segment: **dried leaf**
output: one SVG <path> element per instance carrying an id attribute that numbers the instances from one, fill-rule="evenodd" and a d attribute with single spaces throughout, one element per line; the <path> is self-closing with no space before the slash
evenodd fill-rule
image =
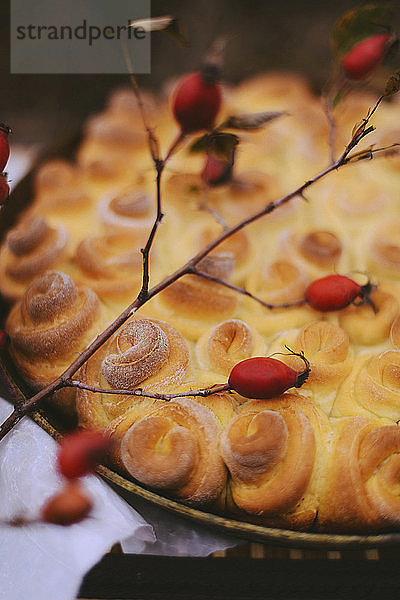
<path id="1" fill-rule="evenodd" d="M 168 15 L 166 16 L 140 19 L 129 22 L 129 27 L 137 29 L 140 28 L 146 32 L 164 31 L 176 39 L 182 46 L 190 46 L 182 30 L 182 26 L 180 20 Z"/>
<path id="2" fill-rule="evenodd" d="M 169 26 L 165 30 L 166 34 L 167 33 L 177 40 L 180 45 L 184 47 L 189 47 L 190 44 L 185 35 L 183 29 L 182 22 L 178 19 L 173 19 Z"/>
<path id="3" fill-rule="evenodd" d="M 343 15 L 336 23 L 331 36 L 331 44 L 332 52 L 335 57 L 340 57 L 347 53 L 357 42 L 365 38 L 378 33 L 382 33 L 382 28 L 386 26 L 390 21 L 389 6 L 384 4 L 367 4 L 353 9 Z"/>
<path id="4" fill-rule="evenodd" d="M 214 132 L 212 133 L 203 135 L 195 140 L 190 147 L 189 151 L 192 153 L 204 152 L 213 154 L 217 157 L 227 161 L 232 161 L 232 155 L 239 142 L 239 138 L 233 134 L 225 132 Z"/>
<path id="5" fill-rule="evenodd" d="M 171 16 L 160 16 L 162 17 L 148 18 L 140 19 L 129 22 L 129 27 L 134 28 L 140 28 L 147 32 L 158 31 L 167 29 L 175 19 Z"/>
<path id="6" fill-rule="evenodd" d="M 267 111 L 256 113 L 242 114 L 230 116 L 222 126 L 232 129 L 241 130 L 257 130 L 263 127 L 267 123 L 281 116 L 288 114 L 286 111 Z"/>
<path id="7" fill-rule="evenodd" d="M 391 156 L 400 153 L 400 143 L 394 143 L 391 145 L 386 147 L 376 148 L 372 145 L 358 152 L 352 154 L 348 156 L 346 160 L 346 164 L 351 163 L 357 162 L 363 160 L 372 160 L 375 156 L 382 157 Z"/>
<path id="8" fill-rule="evenodd" d="M 189 152 L 192 153 L 197 153 L 206 152 L 209 150 L 210 144 L 209 137 L 210 139 L 210 134 L 206 134 L 196 139 L 192 142 L 192 143 L 189 148 Z"/>
<path id="9" fill-rule="evenodd" d="M 358 121 L 354 126 L 352 130 L 352 139 L 361 134 L 365 129 L 366 124 L 366 120 L 361 120 L 363 121 Z"/>
<path id="10" fill-rule="evenodd" d="M 394 94 L 398 92 L 400 89 L 400 71 L 397 71 L 387 80 L 385 88 L 385 96 L 389 96 Z"/>

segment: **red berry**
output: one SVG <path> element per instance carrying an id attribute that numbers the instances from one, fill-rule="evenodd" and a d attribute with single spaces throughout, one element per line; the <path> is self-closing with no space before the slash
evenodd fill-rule
<path id="1" fill-rule="evenodd" d="M 92 501 L 86 496 L 77 482 L 73 482 L 68 484 L 65 489 L 48 500 L 41 510 L 41 519 L 43 522 L 61 525 L 65 526 L 80 522 L 87 517 L 93 505 Z"/>
<path id="2" fill-rule="evenodd" d="M 0 123 L 0 172 L 3 172 L 8 161 L 10 150 L 8 136 L 11 131 L 9 127 L 3 123 Z"/>
<path id="3" fill-rule="evenodd" d="M 211 155 L 207 155 L 206 161 L 203 170 L 201 174 L 202 179 L 208 186 L 213 187 L 226 183 L 230 180 L 232 169 L 232 164 L 222 160 L 220 160 Z"/>
<path id="4" fill-rule="evenodd" d="M 173 102 L 173 113 L 176 120 L 184 133 L 189 133 L 204 129 L 210 129 L 213 125 L 221 104 L 221 93 L 220 86 L 214 81 L 208 82 L 200 71 L 185 76 L 179 84 L 176 90 Z"/>
<path id="5" fill-rule="evenodd" d="M 95 469 L 105 458 L 110 446 L 110 442 L 102 433 L 94 431 L 79 431 L 68 435 L 62 440 L 59 450 L 57 463 L 58 471 L 65 477 L 69 479 L 75 479 L 80 477 L 89 473 L 93 473 Z"/>
<path id="6" fill-rule="evenodd" d="M 361 286 L 348 277 L 337 274 L 333 274 L 314 281 L 307 288 L 305 294 L 306 299 L 312 308 L 322 312 L 336 311 L 346 307 L 356 298 L 363 295 L 363 290 L 371 287 L 369 283 L 365 286 Z"/>
<path id="7" fill-rule="evenodd" d="M 7 198 L 8 198 L 10 189 L 6 178 L 5 174 L 0 174 L 0 205 L 4 203 Z"/>
<path id="8" fill-rule="evenodd" d="M 282 362 L 276 359 L 268 357 L 255 357 L 242 361 L 233 367 L 228 380 L 229 387 L 241 395 L 247 398 L 258 399 L 266 399 L 278 396 L 291 387 L 301 387 L 307 378 L 309 373 L 309 366 L 306 360 L 306 371 L 299 373 Z"/>
<path id="9" fill-rule="evenodd" d="M 345 75 L 350 79 L 358 80 L 369 76 L 378 66 L 383 59 L 387 49 L 388 41 L 393 37 L 386 33 L 384 34 L 379 34 L 368 37 L 355 44 L 342 60 L 342 65 Z"/>

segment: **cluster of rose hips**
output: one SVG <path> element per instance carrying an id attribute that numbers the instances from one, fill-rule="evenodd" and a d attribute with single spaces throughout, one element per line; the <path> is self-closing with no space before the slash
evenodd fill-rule
<path id="1" fill-rule="evenodd" d="M 87 430 L 88 431 L 78 431 L 68 435 L 63 439 L 59 448 L 57 462 L 57 469 L 66 481 L 62 490 L 48 500 L 41 510 L 40 518 L 42 522 L 66 526 L 80 522 L 88 516 L 93 506 L 93 502 L 86 494 L 80 482 L 81 477 L 94 472 L 97 466 L 105 459 L 110 446 L 109 440 L 99 432 Z"/>
<path id="2" fill-rule="evenodd" d="M 182 134 L 191 134 L 203 130 L 211 130 L 214 126 L 216 118 L 221 106 L 222 100 L 221 88 L 218 82 L 219 78 L 218 68 L 212 69 L 206 67 L 202 70 L 189 74 L 183 78 L 176 89 L 172 108 L 174 117 L 181 128 Z M 207 152 L 205 164 L 201 175 L 204 182 L 211 187 L 223 184 L 229 181 L 232 169 L 232 164 L 219 158 L 211 152 Z"/>
<path id="3" fill-rule="evenodd" d="M 7 175 L 4 171 L 8 161 L 10 153 L 10 150 L 8 137 L 11 132 L 11 130 L 8 126 L 3 123 L 0 123 L 0 207 L 4 202 L 8 198 L 10 189 L 7 180 Z"/>

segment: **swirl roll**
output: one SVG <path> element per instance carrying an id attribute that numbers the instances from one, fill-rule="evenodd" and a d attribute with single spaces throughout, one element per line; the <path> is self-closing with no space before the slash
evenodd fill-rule
<path id="1" fill-rule="evenodd" d="M 245 403 L 239 415 L 233 419 L 222 436 L 221 442 L 222 454 L 231 476 L 230 487 L 233 500 L 236 506 L 250 514 L 261 516 L 272 524 L 280 526 L 284 525 L 307 529 L 312 525 L 317 513 L 316 483 L 320 470 L 320 462 L 329 425 L 326 417 L 315 408 L 310 401 L 300 395 L 284 394 L 280 399 Z"/>
<path id="2" fill-rule="evenodd" d="M 298 232 L 283 231 L 279 243 L 280 250 L 283 255 L 290 256 L 290 260 L 294 263 L 312 279 L 319 277 L 324 274 L 329 274 L 334 270 L 345 271 L 348 265 L 348 258 L 343 251 L 343 240 L 331 231 L 323 230 L 306 230 Z"/>
<path id="3" fill-rule="evenodd" d="M 384 342 L 389 336 L 392 324 L 399 312 L 399 304 L 396 298 L 391 294 L 381 289 L 377 289 L 371 294 L 371 298 L 376 308 L 377 312 L 375 313 L 372 307 L 367 304 L 363 306 L 357 306 L 351 305 L 339 313 L 338 318 L 340 325 L 348 334 L 352 343 L 362 345 L 370 346 Z"/>
<path id="4" fill-rule="evenodd" d="M 152 488 L 162 490 L 192 505 L 203 505 L 213 503 L 222 492 L 226 481 L 226 470 L 218 449 L 219 435 L 219 428 L 211 412 L 190 398 L 183 398 L 160 406 L 136 422 L 123 437 L 120 450 L 121 461 L 127 472 L 140 482 Z"/>
<path id="5" fill-rule="evenodd" d="M 47 270 L 61 265 L 68 260 L 69 248 L 69 236 L 65 227 L 51 227 L 41 216 L 35 216 L 24 220 L 15 228 L 9 232 L 0 252 L 0 290 L 5 297 L 11 300 L 16 300 L 20 298 L 28 285 L 33 279 Z"/>
<path id="6" fill-rule="evenodd" d="M 171 320 L 188 339 L 196 340 L 203 332 L 211 326 L 230 316 L 236 317 L 239 303 L 239 295 L 221 285 L 194 275 L 186 275 L 160 293 L 152 302 L 152 313 L 160 318 Z M 230 254 L 213 254 L 205 257 L 198 265 L 198 270 L 227 281 L 229 281 L 234 265 L 234 261 Z"/>
<path id="7" fill-rule="evenodd" d="M 21 299 L 13 308 L 6 322 L 6 330 L 10 338 L 10 354 L 26 379 L 37 388 L 54 380 L 74 359 L 77 353 L 82 351 L 101 329 L 102 321 L 99 301 L 95 293 L 86 287 L 77 287 L 68 275 L 55 271 L 49 271 L 33 281 Z"/>
<path id="8" fill-rule="evenodd" d="M 385 223 L 375 231 L 373 236 L 367 249 L 368 257 L 368 261 L 367 265 L 370 272 L 376 276 L 389 278 L 391 280 L 400 281 L 400 245 L 398 233 L 400 226 L 400 219 L 396 218 Z"/>
<path id="9" fill-rule="evenodd" d="M 100 298 L 112 309 L 118 313 L 121 305 L 130 303 L 140 289 L 142 261 L 138 246 L 137 236 L 133 234 L 122 233 L 88 237 L 82 240 L 76 250 L 74 261 L 79 269 L 76 274 L 76 280 L 85 283 L 98 294 Z"/>
<path id="10" fill-rule="evenodd" d="M 257 331 L 244 322 L 238 319 L 231 319 L 222 322 L 210 330 L 206 331 L 199 339 L 196 346 L 196 354 L 200 367 L 205 370 L 209 370 L 219 374 L 227 376 L 235 365 L 242 360 L 254 356 L 259 356 L 265 354 L 265 345 L 264 341 Z"/>
<path id="11" fill-rule="evenodd" d="M 360 355 L 355 364 L 352 374 L 343 384 L 339 391 L 333 410 L 334 416 L 341 416 L 364 415 L 368 417 L 377 417 L 396 422 L 400 417 L 400 350 L 387 350 L 375 356 L 365 355 Z"/>
<path id="12" fill-rule="evenodd" d="M 61 159 L 55 159 L 46 162 L 37 170 L 35 177 L 35 191 L 37 196 L 48 195 L 62 190 L 68 187 L 73 186 L 76 181 L 77 173 L 76 166 Z"/>
<path id="13" fill-rule="evenodd" d="M 128 188 L 116 194 L 110 194 L 100 201 L 98 211 L 100 220 L 105 229 L 109 232 L 118 232 L 125 231 L 138 233 L 145 235 L 150 229 L 152 222 L 154 210 L 150 196 L 144 190 L 135 188 Z"/>
<path id="14" fill-rule="evenodd" d="M 167 323 L 151 319 L 133 319 L 126 322 L 87 362 L 80 371 L 82 382 L 97 387 L 119 389 L 134 389 L 139 387 L 148 392 L 166 393 L 183 389 L 185 382 L 192 381 L 189 349 L 184 339 L 176 329 Z M 106 427 L 113 420 L 130 410 L 139 401 L 133 396 L 124 396 L 119 394 L 95 393 L 79 389 L 77 397 L 78 412 L 82 423 L 88 427 Z"/>
<path id="15" fill-rule="evenodd" d="M 304 270 L 292 262 L 284 260 L 278 260 L 271 262 L 263 263 L 251 272 L 247 281 L 246 289 L 265 302 L 272 304 L 278 304 L 295 302 L 304 299 L 305 292 L 309 279 Z M 261 306 L 251 299 L 245 299 L 245 305 L 244 320 L 250 323 L 266 335 L 270 335 L 279 331 L 301 326 L 312 319 L 316 313 L 306 305 L 283 308 L 268 309 Z"/>
<path id="16" fill-rule="evenodd" d="M 326 475 L 323 480 L 318 518 L 319 529 L 333 531 L 364 531 L 382 530 L 400 526 L 400 429 L 397 425 L 380 427 L 364 417 L 343 418 L 337 423 L 330 456 L 326 466 Z"/>
<path id="17" fill-rule="evenodd" d="M 251 241 L 247 233 L 243 231 L 240 231 L 231 236 L 210 252 L 209 257 L 227 255 L 231 256 L 234 261 L 234 269 L 232 275 L 232 281 L 237 284 L 242 283 L 247 276 L 254 257 L 254 249 Z M 195 246 L 194 251 L 197 252 L 206 246 L 216 238 L 221 232 L 217 226 L 212 227 L 208 224 L 200 227 L 198 231 L 190 234 L 195 237 Z"/>

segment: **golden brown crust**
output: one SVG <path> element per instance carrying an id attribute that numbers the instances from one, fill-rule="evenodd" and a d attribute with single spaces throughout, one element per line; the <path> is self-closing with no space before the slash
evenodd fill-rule
<path id="1" fill-rule="evenodd" d="M 139 386 L 146 391 L 164 393 L 175 391 L 187 381 L 191 381 L 191 365 L 189 349 L 185 340 L 177 330 L 167 323 L 153 319 L 144 319 L 136 318 L 129 321 L 100 348 L 81 369 L 80 376 L 83 382 L 96 387 L 120 389 L 133 389 Z M 77 397 L 77 407 L 80 420 L 86 427 L 95 426 L 105 427 L 113 420 L 131 409 L 137 402 L 134 396 L 100 394 L 79 390 Z"/>
<path id="2" fill-rule="evenodd" d="M 205 332 L 199 339 L 196 345 L 196 354 L 200 367 L 206 370 L 210 370 L 223 375 L 228 376 L 235 364 L 242 360 L 253 356 L 265 354 L 265 344 L 259 333 L 243 321 L 236 319 L 231 319 L 220 323 L 212 329 Z"/>
<path id="3" fill-rule="evenodd" d="M 311 402 L 300 396 L 286 394 L 279 399 L 268 401 L 252 401 L 244 404 L 239 415 L 231 421 L 221 438 L 221 451 L 232 478 L 230 483 L 232 498 L 237 506 L 248 513 L 260 516 L 275 524 L 305 528 L 310 528 L 316 516 L 318 505 L 313 474 L 314 470 L 318 472 L 317 450 L 323 451 L 324 437 L 327 432 L 327 420 L 323 414 L 316 411 Z"/>
<path id="4" fill-rule="evenodd" d="M 339 421 L 337 426 L 330 459 L 328 463 L 321 496 L 318 519 L 319 529 L 335 531 L 360 531 L 383 530 L 400 524 L 399 470 L 400 430 L 397 426 L 376 427 L 364 417 L 353 417 Z"/>
<path id="5" fill-rule="evenodd" d="M 100 303 L 95 293 L 87 287 L 78 288 L 66 274 L 54 271 L 48 271 L 29 286 L 21 300 L 13 308 L 6 322 L 6 330 L 10 338 L 10 353 L 15 363 L 32 386 L 41 387 L 53 381 L 73 360 L 78 352 L 82 351 L 101 329 L 102 324 Z M 74 394 L 67 397 L 69 402 Z"/>
<path id="6" fill-rule="evenodd" d="M 14 229 L 9 232 L 0 252 L 0 285 L 1 293 L 10 300 L 16 300 L 22 296 L 27 286 L 33 279 L 47 270 L 62 265 L 66 261 L 69 250 L 68 246 L 69 234 L 63 226 L 51 227 L 41 216 L 35 216 L 24 220 Z"/>
<path id="7" fill-rule="evenodd" d="M 188 397 L 160 406 L 137 422 L 130 428 L 122 440 L 121 449 L 121 459 L 126 469 L 132 476 L 150 487 L 163 490 L 185 500 L 188 504 L 208 504 L 216 500 L 225 485 L 226 471 L 218 450 L 219 429 L 210 411 Z"/>

